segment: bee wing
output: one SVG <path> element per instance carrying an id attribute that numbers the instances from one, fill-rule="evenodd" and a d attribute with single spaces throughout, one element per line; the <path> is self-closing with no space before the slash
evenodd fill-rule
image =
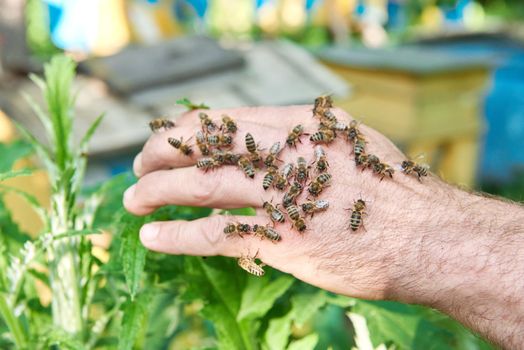
<path id="1" fill-rule="evenodd" d="M 414 157 L 409 159 L 412 160 L 414 162 L 420 162 L 420 161 L 425 159 L 426 158 L 425 153 L 422 153 L 424 152 L 418 154 Z"/>

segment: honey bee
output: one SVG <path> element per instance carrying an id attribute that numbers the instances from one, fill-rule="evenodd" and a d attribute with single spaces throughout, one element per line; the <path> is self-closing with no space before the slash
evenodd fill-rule
<path id="1" fill-rule="evenodd" d="M 301 232 L 305 231 L 307 227 L 306 226 L 304 218 L 300 217 L 296 220 L 292 221 L 292 224 L 294 228 L 298 230 L 297 231 Z"/>
<path id="2" fill-rule="evenodd" d="M 154 119 L 149 122 L 149 126 L 152 132 L 159 132 L 162 128 L 164 131 L 172 128 L 176 126 L 174 122 L 164 118 L 157 118 L 155 119 Z"/>
<path id="3" fill-rule="evenodd" d="M 354 145 L 353 149 L 355 156 L 356 157 L 357 157 L 362 154 L 365 153 L 366 142 L 365 141 L 362 137 L 357 136 Z"/>
<path id="4" fill-rule="evenodd" d="M 210 150 L 207 144 L 207 142 L 206 138 L 204 134 L 201 130 L 198 130 L 196 133 L 196 143 L 202 155 L 206 156 L 210 154 Z"/>
<path id="5" fill-rule="evenodd" d="M 282 203 L 284 207 L 287 207 L 295 202 L 297 197 L 302 193 L 303 187 L 300 183 L 295 181 L 291 186 L 288 192 L 284 195 Z"/>
<path id="6" fill-rule="evenodd" d="M 381 175 L 381 182 L 385 176 L 390 176 L 388 177 L 392 178 L 394 173 L 394 169 L 392 167 L 385 163 L 380 162 L 379 158 L 377 156 L 373 155 L 369 155 L 367 158 L 367 166 L 370 167 L 375 174 Z"/>
<path id="7" fill-rule="evenodd" d="M 296 125 L 288 135 L 287 139 L 286 140 L 287 145 L 291 147 L 296 147 L 296 142 L 302 143 L 301 142 L 300 137 L 305 134 L 304 133 L 304 129 L 302 125 Z"/>
<path id="8" fill-rule="evenodd" d="M 326 200 L 317 200 L 315 201 L 308 201 L 304 202 L 301 206 L 303 211 L 306 215 L 311 215 L 312 218 L 316 212 L 327 210 L 329 206 L 329 202 Z"/>
<path id="9" fill-rule="evenodd" d="M 242 155 L 236 154 L 230 151 L 225 151 L 227 152 L 223 152 L 223 154 L 224 164 L 233 165 L 237 164 L 241 156 Z"/>
<path id="10" fill-rule="evenodd" d="M 323 148 L 319 145 L 317 145 L 314 150 L 315 160 L 316 164 L 316 168 L 319 173 L 325 172 L 329 166 L 329 164 L 327 160 L 326 154 Z"/>
<path id="11" fill-rule="evenodd" d="M 206 172 L 220 166 L 221 164 L 212 158 L 203 158 L 198 160 L 197 159 L 196 167 L 200 169 L 202 169 Z"/>
<path id="12" fill-rule="evenodd" d="M 208 135 L 207 138 L 207 142 L 210 146 L 222 148 L 220 147 L 228 147 L 232 146 L 233 139 L 232 136 L 225 134 L 217 134 L 215 135 Z"/>
<path id="13" fill-rule="evenodd" d="M 282 212 L 278 209 L 278 205 L 276 206 L 275 206 L 271 203 L 267 201 L 266 200 L 263 204 L 263 209 L 265 209 L 271 220 L 271 221 L 276 222 L 282 223 L 286 220 Z"/>
<path id="14" fill-rule="evenodd" d="M 338 121 L 335 115 L 332 111 L 328 110 L 322 114 L 321 122 L 329 129 L 334 129 L 338 122 Z"/>
<path id="15" fill-rule="evenodd" d="M 316 177 L 315 180 L 313 180 L 308 189 L 309 193 L 315 197 L 317 197 L 322 191 L 330 181 L 332 177 L 330 174 L 326 173 L 322 173 Z"/>
<path id="16" fill-rule="evenodd" d="M 271 147 L 269 151 L 269 153 L 264 161 L 264 164 L 268 167 L 274 167 L 274 164 L 276 160 L 278 160 L 277 156 L 280 151 L 281 151 L 281 147 L 280 142 L 275 142 Z"/>
<path id="17" fill-rule="evenodd" d="M 349 125 L 348 134 L 348 139 L 350 142 L 354 142 L 359 137 L 363 139 L 363 137 L 358 127 L 359 124 L 360 123 L 355 120 L 352 120 Z"/>
<path id="18" fill-rule="evenodd" d="M 364 211 L 366 207 L 366 203 L 361 199 L 360 199 L 355 202 L 353 208 L 349 210 L 351 210 L 350 227 L 352 231 L 356 231 L 361 225 L 363 228 L 363 216 L 366 215 L 365 211 Z"/>
<path id="19" fill-rule="evenodd" d="M 266 190 L 272 185 L 275 179 L 275 177 L 277 174 L 277 168 L 273 167 L 269 167 L 267 172 L 263 179 L 263 189 Z"/>
<path id="20" fill-rule="evenodd" d="M 276 178 L 275 179 L 275 188 L 276 188 L 281 191 L 285 189 L 289 183 L 289 179 L 291 176 L 294 170 L 294 165 L 291 163 L 285 165 L 281 173 L 277 174 Z"/>
<path id="21" fill-rule="evenodd" d="M 183 154 L 187 156 L 191 156 L 193 152 L 191 146 L 183 142 L 183 139 L 178 139 L 171 137 L 168 138 L 168 143 L 173 147 L 180 150 Z"/>
<path id="22" fill-rule="evenodd" d="M 336 135 L 334 131 L 328 128 L 322 128 L 322 129 L 316 132 L 310 136 L 310 141 L 316 144 L 328 144 L 335 140 Z"/>
<path id="23" fill-rule="evenodd" d="M 341 132 L 345 132 L 349 130 L 349 126 L 346 124 L 342 122 L 336 122 L 333 126 L 333 130 Z"/>
<path id="24" fill-rule="evenodd" d="M 243 269 L 249 273 L 259 277 L 264 275 L 265 271 L 263 270 L 263 266 L 265 266 L 263 263 L 259 265 L 255 261 L 258 255 L 258 252 L 252 257 L 249 256 L 249 251 L 247 255 L 241 255 L 241 256 L 238 260 L 238 265 Z"/>
<path id="25" fill-rule="evenodd" d="M 214 132 L 217 128 L 216 124 L 212 121 L 208 114 L 205 113 L 200 111 L 199 116 L 201 122 L 202 128 L 205 132 Z"/>
<path id="26" fill-rule="evenodd" d="M 326 110 L 333 107 L 333 102 L 331 96 L 327 95 L 317 97 L 314 101 L 314 106 L 313 111 L 314 115 L 320 115 Z"/>
<path id="27" fill-rule="evenodd" d="M 247 176 L 253 179 L 255 175 L 255 170 L 252 163 L 251 163 L 250 159 L 245 156 L 241 156 L 238 161 L 238 165 L 242 170 L 245 174 Z"/>
<path id="28" fill-rule="evenodd" d="M 245 141 L 246 147 L 249 153 L 249 157 L 250 161 L 255 165 L 253 166 L 258 166 L 259 164 L 263 159 L 261 155 L 260 154 L 258 146 L 255 142 L 254 138 L 253 137 L 250 133 L 247 133 L 245 137 Z"/>
<path id="29" fill-rule="evenodd" d="M 298 220 L 300 217 L 300 215 L 298 207 L 295 205 L 292 204 L 286 207 L 285 208 L 289 217 L 291 220 L 292 221 Z"/>
<path id="30" fill-rule="evenodd" d="M 251 227 L 249 224 L 237 223 L 238 224 L 232 223 L 228 223 L 224 229 L 223 232 L 227 235 L 231 237 L 233 234 L 237 234 L 241 237 L 245 234 L 249 234 L 251 231 Z"/>
<path id="31" fill-rule="evenodd" d="M 298 157 L 297 160 L 297 169 L 295 177 L 296 181 L 303 183 L 308 180 L 309 174 L 309 167 L 304 157 Z"/>
<path id="32" fill-rule="evenodd" d="M 277 231 L 272 228 L 268 226 L 264 226 L 255 224 L 253 227 L 253 231 L 254 233 L 262 238 L 266 238 L 274 242 L 280 241 L 282 237 L 281 236 Z"/>
<path id="33" fill-rule="evenodd" d="M 368 157 L 365 153 L 361 153 L 361 154 L 355 156 L 355 164 L 358 166 L 362 166 L 366 167 L 368 163 Z"/>
<path id="34" fill-rule="evenodd" d="M 429 168 L 429 166 L 425 164 L 423 165 L 413 162 L 415 161 L 409 160 L 404 160 L 401 164 L 401 171 L 408 175 L 412 174 L 416 175 L 419 182 L 422 182 L 420 177 L 427 176 Z"/>
<path id="35" fill-rule="evenodd" d="M 226 115 L 223 115 L 222 118 L 223 126 L 228 133 L 236 133 L 237 129 L 237 125 L 234 120 L 230 117 Z"/>

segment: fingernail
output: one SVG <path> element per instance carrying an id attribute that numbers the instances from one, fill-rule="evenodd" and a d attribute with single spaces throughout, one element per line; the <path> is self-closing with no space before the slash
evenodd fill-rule
<path id="1" fill-rule="evenodd" d="M 133 164 L 133 170 L 135 174 L 135 176 L 140 177 L 142 174 L 142 152 L 140 152 L 135 158 Z"/>
<path id="2" fill-rule="evenodd" d="M 134 186 L 129 187 L 124 193 L 123 197 L 125 202 L 129 203 L 133 198 L 135 194 L 136 186 L 137 185 L 132 185 Z"/>
<path id="3" fill-rule="evenodd" d="M 154 241 L 157 237 L 159 232 L 159 227 L 158 225 L 150 224 L 146 224 L 141 228 L 140 233 L 140 238 L 143 243 L 148 242 Z"/>

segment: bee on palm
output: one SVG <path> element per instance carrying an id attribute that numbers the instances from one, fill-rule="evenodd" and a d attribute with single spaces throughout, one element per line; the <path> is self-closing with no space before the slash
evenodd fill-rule
<path id="1" fill-rule="evenodd" d="M 286 207 L 285 208 L 288 215 L 292 223 L 292 227 L 296 229 L 297 231 L 302 232 L 306 230 L 306 227 L 305 220 L 302 216 L 301 218 L 298 207 L 295 205 L 291 204 Z"/>
<path id="2" fill-rule="evenodd" d="M 326 154 L 323 148 L 319 145 L 316 145 L 314 149 L 315 163 L 317 172 L 320 173 L 327 171 L 329 165 Z"/>
<path id="3" fill-rule="evenodd" d="M 298 157 L 297 160 L 297 169 L 295 175 L 295 180 L 300 183 L 304 183 L 308 180 L 309 176 L 309 167 L 304 157 Z"/>
<path id="4" fill-rule="evenodd" d="M 214 123 L 207 113 L 201 112 L 200 111 L 199 116 L 199 117 L 203 131 L 206 133 L 212 133 L 217 129 L 217 125 Z"/>
<path id="5" fill-rule="evenodd" d="M 294 165 L 291 163 L 289 163 L 284 166 L 282 172 L 277 174 L 275 180 L 275 185 L 274 183 L 275 188 L 281 191 L 285 190 L 286 188 L 289 184 L 289 178 L 293 175 L 294 169 Z"/>
<path id="6" fill-rule="evenodd" d="M 248 158 L 249 156 L 249 159 L 255 167 L 259 168 L 261 163 L 263 159 L 262 155 L 260 154 L 260 150 L 253 137 L 250 133 L 247 133 L 245 137 L 245 141 L 246 147 L 249 153 Z"/>
<path id="7" fill-rule="evenodd" d="M 305 215 L 310 215 L 312 219 L 315 213 L 327 210 L 329 207 L 329 201 L 325 200 L 317 200 L 313 201 L 307 201 L 303 203 L 302 202 L 301 208 Z"/>
<path id="8" fill-rule="evenodd" d="M 213 135 L 208 135 L 207 138 L 207 144 L 210 146 L 220 148 L 227 148 L 232 146 L 233 140 L 232 136 L 227 134 L 215 134 Z"/>
<path id="9" fill-rule="evenodd" d="M 310 136 L 310 141 L 315 144 L 328 144 L 332 142 L 333 142 L 336 137 L 336 132 L 328 127 L 324 126 Z"/>
<path id="10" fill-rule="evenodd" d="M 178 150 L 183 154 L 186 156 L 191 156 L 193 152 L 192 147 L 186 143 L 184 143 L 183 138 L 179 139 L 173 137 L 169 137 L 168 139 L 168 143 L 173 147 Z"/>
<path id="11" fill-rule="evenodd" d="M 357 231 L 360 227 L 364 227 L 363 224 L 363 216 L 366 215 L 365 208 L 366 210 L 366 204 L 364 200 L 360 199 L 356 200 L 353 207 L 354 208 L 346 209 L 351 211 L 350 222 L 349 228 L 350 227 L 352 231 Z"/>
<path id="12" fill-rule="evenodd" d="M 297 142 L 302 143 L 300 139 L 301 135 L 307 135 L 304 131 L 304 127 L 301 125 L 296 125 L 291 131 L 288 135 L 287 139 L 286 140 L 286 144 L 290 147 L 295 147 L 296 149 L 296 144 Z"/>
<path id="13" fill-rule="evenodd" d="M 215 158 L 208 157 L 197 160 L 196 166 L 197 168 L 202 170 L 205 172 L 209 171 L 221 166 L 222 164 L 214 159 Z"/>
<path id="14" fill-rule="evenodd" d="M 274 229 L 268 226 L 264 226 L 256 224 L 253 227 L 253 231 L 256 236 L 258 236 L 263 239 L 266 238 L 273 242 L 277 242 L 281 240 L 282 238 L 280 234 Z"/>
<path id="15" fill-rule="evenodd" d="M 267 156 L 264 161 L 264 165 L 269 168 L 270 167 L 276 167 L 275 164 L 276 161 L 279 160 L 277 157 L 281 150 L 281 146 L 280 142 L 277 142 L 273 144 L 269 150 L 269 154 Z"/>
<path id="16" fill-rule="evenodd" d="M 235 134 L 238 129 L 236 122 L 231 117 L 227 115 L 223 115 L 222 118 L 222 123 L 221 130 L 223 129 L 228 133 Z"/>
<path id="17" fill-rule="evenodd" d="M 255 169 L 250 159 L 246 156 L 241 156 L 238 160 L 238 167 L 243 171 L 246 176 L 252 179 L 255 177 Z"/>
<path id="18" fill-rule="evenodd" d="M 303 187 L 299 182 L 295 181 L 291 186 L 289 189 L 285 194 L 282 201 L 284 208 L 295 203 L 297 198 L 302 192 L 303 191 Z"/>
<path id="19" fill-rule="evenodd" d="M 348 134 L 348 141 L 352 142 L 352 143 L 356 141 L 359 138 L 364 139 L 358 127 L 360 123 L 355 120 L 352 120 L 349 125 Z"/>
<path id="20" fill-rule="evenodd" d="M 274 223 L 276 222 L 281 223 L 285 222 L 285 218 L 283 213 L 278 209 L 278 203 L 275 207 L 271 202 L 265 201 L 263 204 L 263 209 L 265 209 L 272 222 Z"/>
<path id="21" fill-rule="evenodd" d="M 308 188 L 308 192 L 314 197 L 318 197 L 323 190 L 327 187 L 328 187 L 332 177 L 330 174 L 326 173 L 322 173 L 316 177 L 311 183 Z"/>
<path id="22" fill-rule="evenodd" d="M 371 154 L 367 156 L 366 166 L 372 169 L 373 173 L 377 174 L 377 175 L 381 176 L 380 180 L 382 181 L 384 177 L 388 176 L 392 178 L 394 173 L 394 169 L 389 165 L 380 161 L 380 159 L 376 156 Z"/>
<path id="23" fill-rule="evenodd" d="M 263 189 L 266 190 L 274 183 L 275 179 L 276 175 L 277 177 L 278 169 L 275 167 L 269 167 L 263 179 Z"/>
<path id="24" fill-rule="evenodd" d="M 203 156 L 206 156 L 210 154 L 210 149 L 207 143 L 207 139 L 203 132 L 200 130 L 198 130 L 195 135 L 197 147 L 198 147 L 200 151 Z"/>

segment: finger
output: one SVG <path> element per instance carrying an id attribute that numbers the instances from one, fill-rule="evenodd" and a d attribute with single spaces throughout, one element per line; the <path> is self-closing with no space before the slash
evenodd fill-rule
<path id="1" fill-rule="evenodd" d="M 248 178 L 237 167 L 224 167 L 205 172 L 195 167 L 187 167 L 178 169 L 156 171 L 148 174 L 139 179 L 137 183 L 129 188 L 124 195 L 124 205 L 127 210 L 136 215 L 147 215 L 159 207 L 170 204 L 220 208 L 226 209 L 248 207 L 261 207 L 264 200 L 269 200 L 276 195 L 271 189 L 264 193 L 261 184 L 263 173 L 256 174 L 254 179 Z"/>

